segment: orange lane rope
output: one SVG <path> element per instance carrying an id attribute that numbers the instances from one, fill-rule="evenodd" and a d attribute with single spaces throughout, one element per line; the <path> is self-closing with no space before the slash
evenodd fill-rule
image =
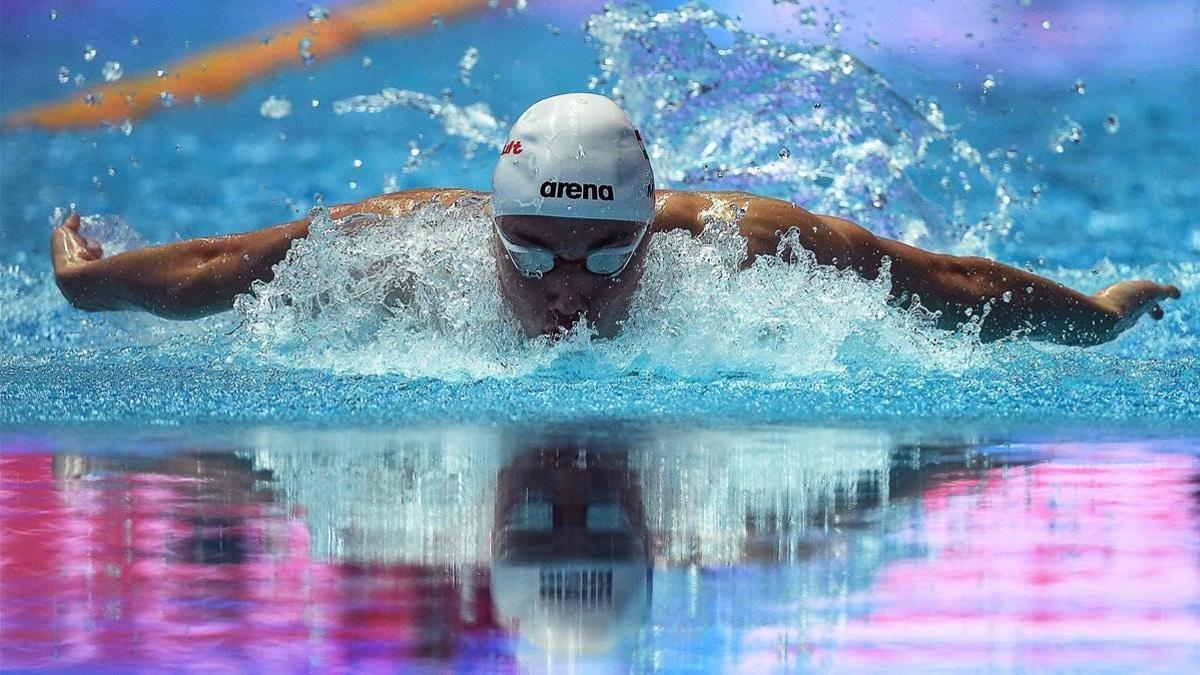
<path id="1" fill-rule="evenodd" d="M 416 30 L 428 26 L 433 15 L 449 19 L 486 7 L 489 0 L 374 0 L 360 5 L 346 7 L 319 22 L 300 21 L 267 31 L 256 31 L 256 35 L 274 34 L 267 42 L 257 37 L 221 46 L 165 67 L 163 76 L 154 73 L 90 88 L 53 103 L 35 106 L 14 112 L 4 120 L 4 127 L 34 126 L 55 130 L 122 124 L 126 120 L 135 120 L 162 108 L 166 95 L 179 104 L 191 104 L 196 96 L 209 101 L 230 96 L 245 86 L 280 69 L 304 64 L 300 42 L 309 39 L 307 50 L 315 57 L 327 57 L 344 51 L 366 38 L 394 31 Z"/>

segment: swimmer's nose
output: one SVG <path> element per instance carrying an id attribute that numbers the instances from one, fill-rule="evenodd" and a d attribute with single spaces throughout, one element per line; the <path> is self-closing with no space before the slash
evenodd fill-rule
<path id="1" fill-rule="evenodd" d="M 563 316 L 572 316 L 582 314 L 589 305 L 588 298 L 585 294 L 590 275 L 582 269 L 573 269 L 574 263 L 561 260 L 562 264 L 552 272 L 553 276 L 547 292 L 548 307 L 557 314 Z"/>
<path id="2" fill-rule="evenodd" d="M 581 315 L 586 311 L 587 304 L 580 294 L 571 292 L 557 293 L 551 297 L 549 304 L 549 309 L 553 311 L 556 315 L 564 317 L 571 317 Z"/>

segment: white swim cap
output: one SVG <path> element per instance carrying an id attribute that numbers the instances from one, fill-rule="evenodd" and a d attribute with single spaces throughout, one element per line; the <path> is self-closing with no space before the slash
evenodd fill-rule
<path id="1" fill-rule="evenodd" d="M 529 107 L 514 124 L 495 170 L 492 183 L 492 216 L 515 215 L 536 215 L 572 218 L 649 222 L 654 216 L 653 173 L 639 132 L 615 102 L 603 96 L 587 93 L 573 93 L 546 98 Z"/>

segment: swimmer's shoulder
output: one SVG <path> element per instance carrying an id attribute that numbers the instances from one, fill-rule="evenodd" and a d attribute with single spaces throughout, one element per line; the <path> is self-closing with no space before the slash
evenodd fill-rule
<path id="1" fill-rule="evenodd" d="M 731 205 L 740 205 L 744 210 L 747 201 L 756 197 L 749 193 L 725 191 L 691 191 L 656 189 L 656 214 L 652 226 L 652 231 L 663 232 L 674 230 L 684 230 L 698 236 L 705 228 L 705 213 L 716 207 Z"/>

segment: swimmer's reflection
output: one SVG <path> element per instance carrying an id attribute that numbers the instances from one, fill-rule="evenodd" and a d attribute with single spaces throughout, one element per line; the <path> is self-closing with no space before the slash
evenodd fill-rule
<path id="1" fill-rule="evenodd" d="M 585 655 L 607 652 L 635 634 L 648 616 L 652 577 L 648 536 L 641 486 L 624 453 L 599 453 L 573 449 L 543 449 L 522 454 L 500 471 L 496 491 L 495 527 L 492 538 L 491 582 L 495 614 L 500 624 L 518 633 L 521 638 L 552 653 Z"/>

